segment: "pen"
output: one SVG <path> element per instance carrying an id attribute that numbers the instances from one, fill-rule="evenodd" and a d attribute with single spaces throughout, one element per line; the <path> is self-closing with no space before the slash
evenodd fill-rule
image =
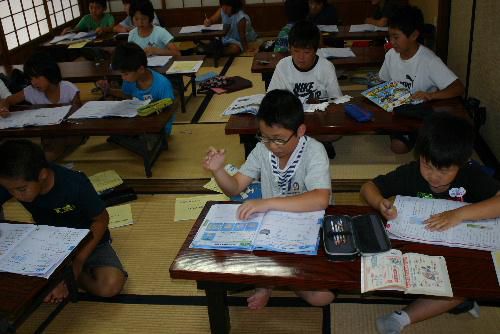
<path id="1" fill-rule="evenodd" d="M 492 227 L 488 226 L 480 225 L 472 224 L 469 223 L 465 225 L 470 228 L 487 229 L 492 229 Z"/>

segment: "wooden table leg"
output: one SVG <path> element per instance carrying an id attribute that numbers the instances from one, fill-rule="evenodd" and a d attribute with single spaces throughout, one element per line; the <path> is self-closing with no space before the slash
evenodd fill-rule
<path id="1" fill-rule="evenodd" d="M 255 147 L 258 141 L 257 140 L 254 135 L 241 134 L 240 137 L 240 144 L 241 142 L 244 146 L 245 159 L 246 158 L 247 158 L 250 153 Z"/>
<path id="2" fill-rule="evenodd" d="M 198 288 L 204 288 L 207 299 L 207 306 L 211 332 L 213 334 L 230 334 L 230 319 L 227 298 L 227 288 L 220 284 L 208 282 L 198 282 Z"/>

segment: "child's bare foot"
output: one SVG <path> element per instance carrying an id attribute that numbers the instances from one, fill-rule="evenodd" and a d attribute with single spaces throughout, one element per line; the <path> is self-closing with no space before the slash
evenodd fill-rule
<path id="1" fill-rule="evenodd" d="M 256 288 L 255 293 L 247 299 L 248 305 L 249 308 L 253 310 L 258 310 L 264 308 L 267 304 L 272 292 L 272 288 Z"/>

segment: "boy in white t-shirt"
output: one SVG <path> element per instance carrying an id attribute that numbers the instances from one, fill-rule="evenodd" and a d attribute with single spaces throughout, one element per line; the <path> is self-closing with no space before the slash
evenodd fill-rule
<path id="1" fill-rule="evenodd" d="M 428 101 L 453 98 L 462 95 L 464 91 L 464 86 L 457 77 L 442 61 L 434 52 L 419 43 L 424 23 L 422 12 L 415 6 L 404 6 L 398 8 L 389 19 L 389 35 L 393 48 L 386 53 L 385 60 L 379 73 L 379 77 L 385 81 L 398 81 L 411 90 L 413 100 Z M 395 153 L 406 153 L 411 150 L 415 142 L 416 134 L 393 134 L 391 138 L 391 150 Z"/>

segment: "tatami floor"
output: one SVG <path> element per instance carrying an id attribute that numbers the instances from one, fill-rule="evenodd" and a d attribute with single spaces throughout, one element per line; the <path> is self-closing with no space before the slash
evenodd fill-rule
<path id="1" fill-rule="evenodd" d="M 134 225 L 112 229 L 113 245 L 130 275 L 120 298 L 102 301 L 85 298 L 76 304 L 69 304 L 48 327 L 45 333 L 210 333 L 203 292 L 197 290 L 194 282 L 170 279 L 168 269 L 195 220 L 174 221 L 175 198 L 195 195 L 180 192 L 172 194 L 173 184 L 190 180 L 199 186 L 198 192 L 206 192 L 200 187 L 210 176 L 200 165 L 208 145 L 227 149 L 227 162 L 238 166 L 244 161 L 243 148 L 237 136 L 226 136 L 223 131 L 227 118 L 220 114 L 236 97 L 265 92 L 260 76 L 250 73 L 251 57 L 238 57 L 232 60 L 225 59 L 217 69 L 213 67 L 212 59 L 207 59 L 200 73 L 213 72 L 239 76 L 252 79 L 253 87 L 239 92 L 214 96 L 208 101 L 204 95 L 189 99 L 186 113 L 177 112 L 176 124 L 169 140 L 169 149 L 163 152 L 154 166 L 152 179 L 145 179 L 142 161 L 135 155 L 117 146 L 107 143 L 104 137 L 94 137 L 66 158 L 64 162 L 90 175 L 103 170 L 114 169 L 128 182 L 143 186 L 160 185 L 154 194 L 139 194 L 139 199 L 131 203 Z M 332 180 L 342 183 L 349 190 L 334 189 L 337 204 L 363 204 L 356 191 L 362 181 L 388 171 L 412 159 L 412 154 L 394 156 L 388 148 L 388 138 L 381 136 L 345 136 L 335 143 L 337 157 L 331 161 Z M 321 333 L 322 309 L 305 306 L 288 291 L 277 291 L 270 306 L 255 313 L 242 305 L 249 291 L 230 296 L 230 310 L 232 333 Z M 353 303 L 352 296 L 343 296 L 331 306 L 331 333 L 375 333 L 374 321 L 377 316 L 400 307 L 392 304 Z M 480 319 L 475 319 L 467 314 L 455 316 L 447 314 L 414 326 L 404 333 L 500 333 L 500 308 L 482 306 Z M 22 326 L 18 333 L 32 333 L 55 306 L 43 304 Z M 29 221 L 30 217 L 20 205 L 10 201 L 5 208 L 6 218 L 16 220 Z M 89 92 L 94 84 L 81 84 L 82 98 L 86 100 L 99 98 Z M 352 95 L 360 92 L 343 89 L 344 93 Z M 343 88 L 350 87 L 350 82 L 341 82 Z M 206 109 L 199 107 L 208 102 Z"/>

